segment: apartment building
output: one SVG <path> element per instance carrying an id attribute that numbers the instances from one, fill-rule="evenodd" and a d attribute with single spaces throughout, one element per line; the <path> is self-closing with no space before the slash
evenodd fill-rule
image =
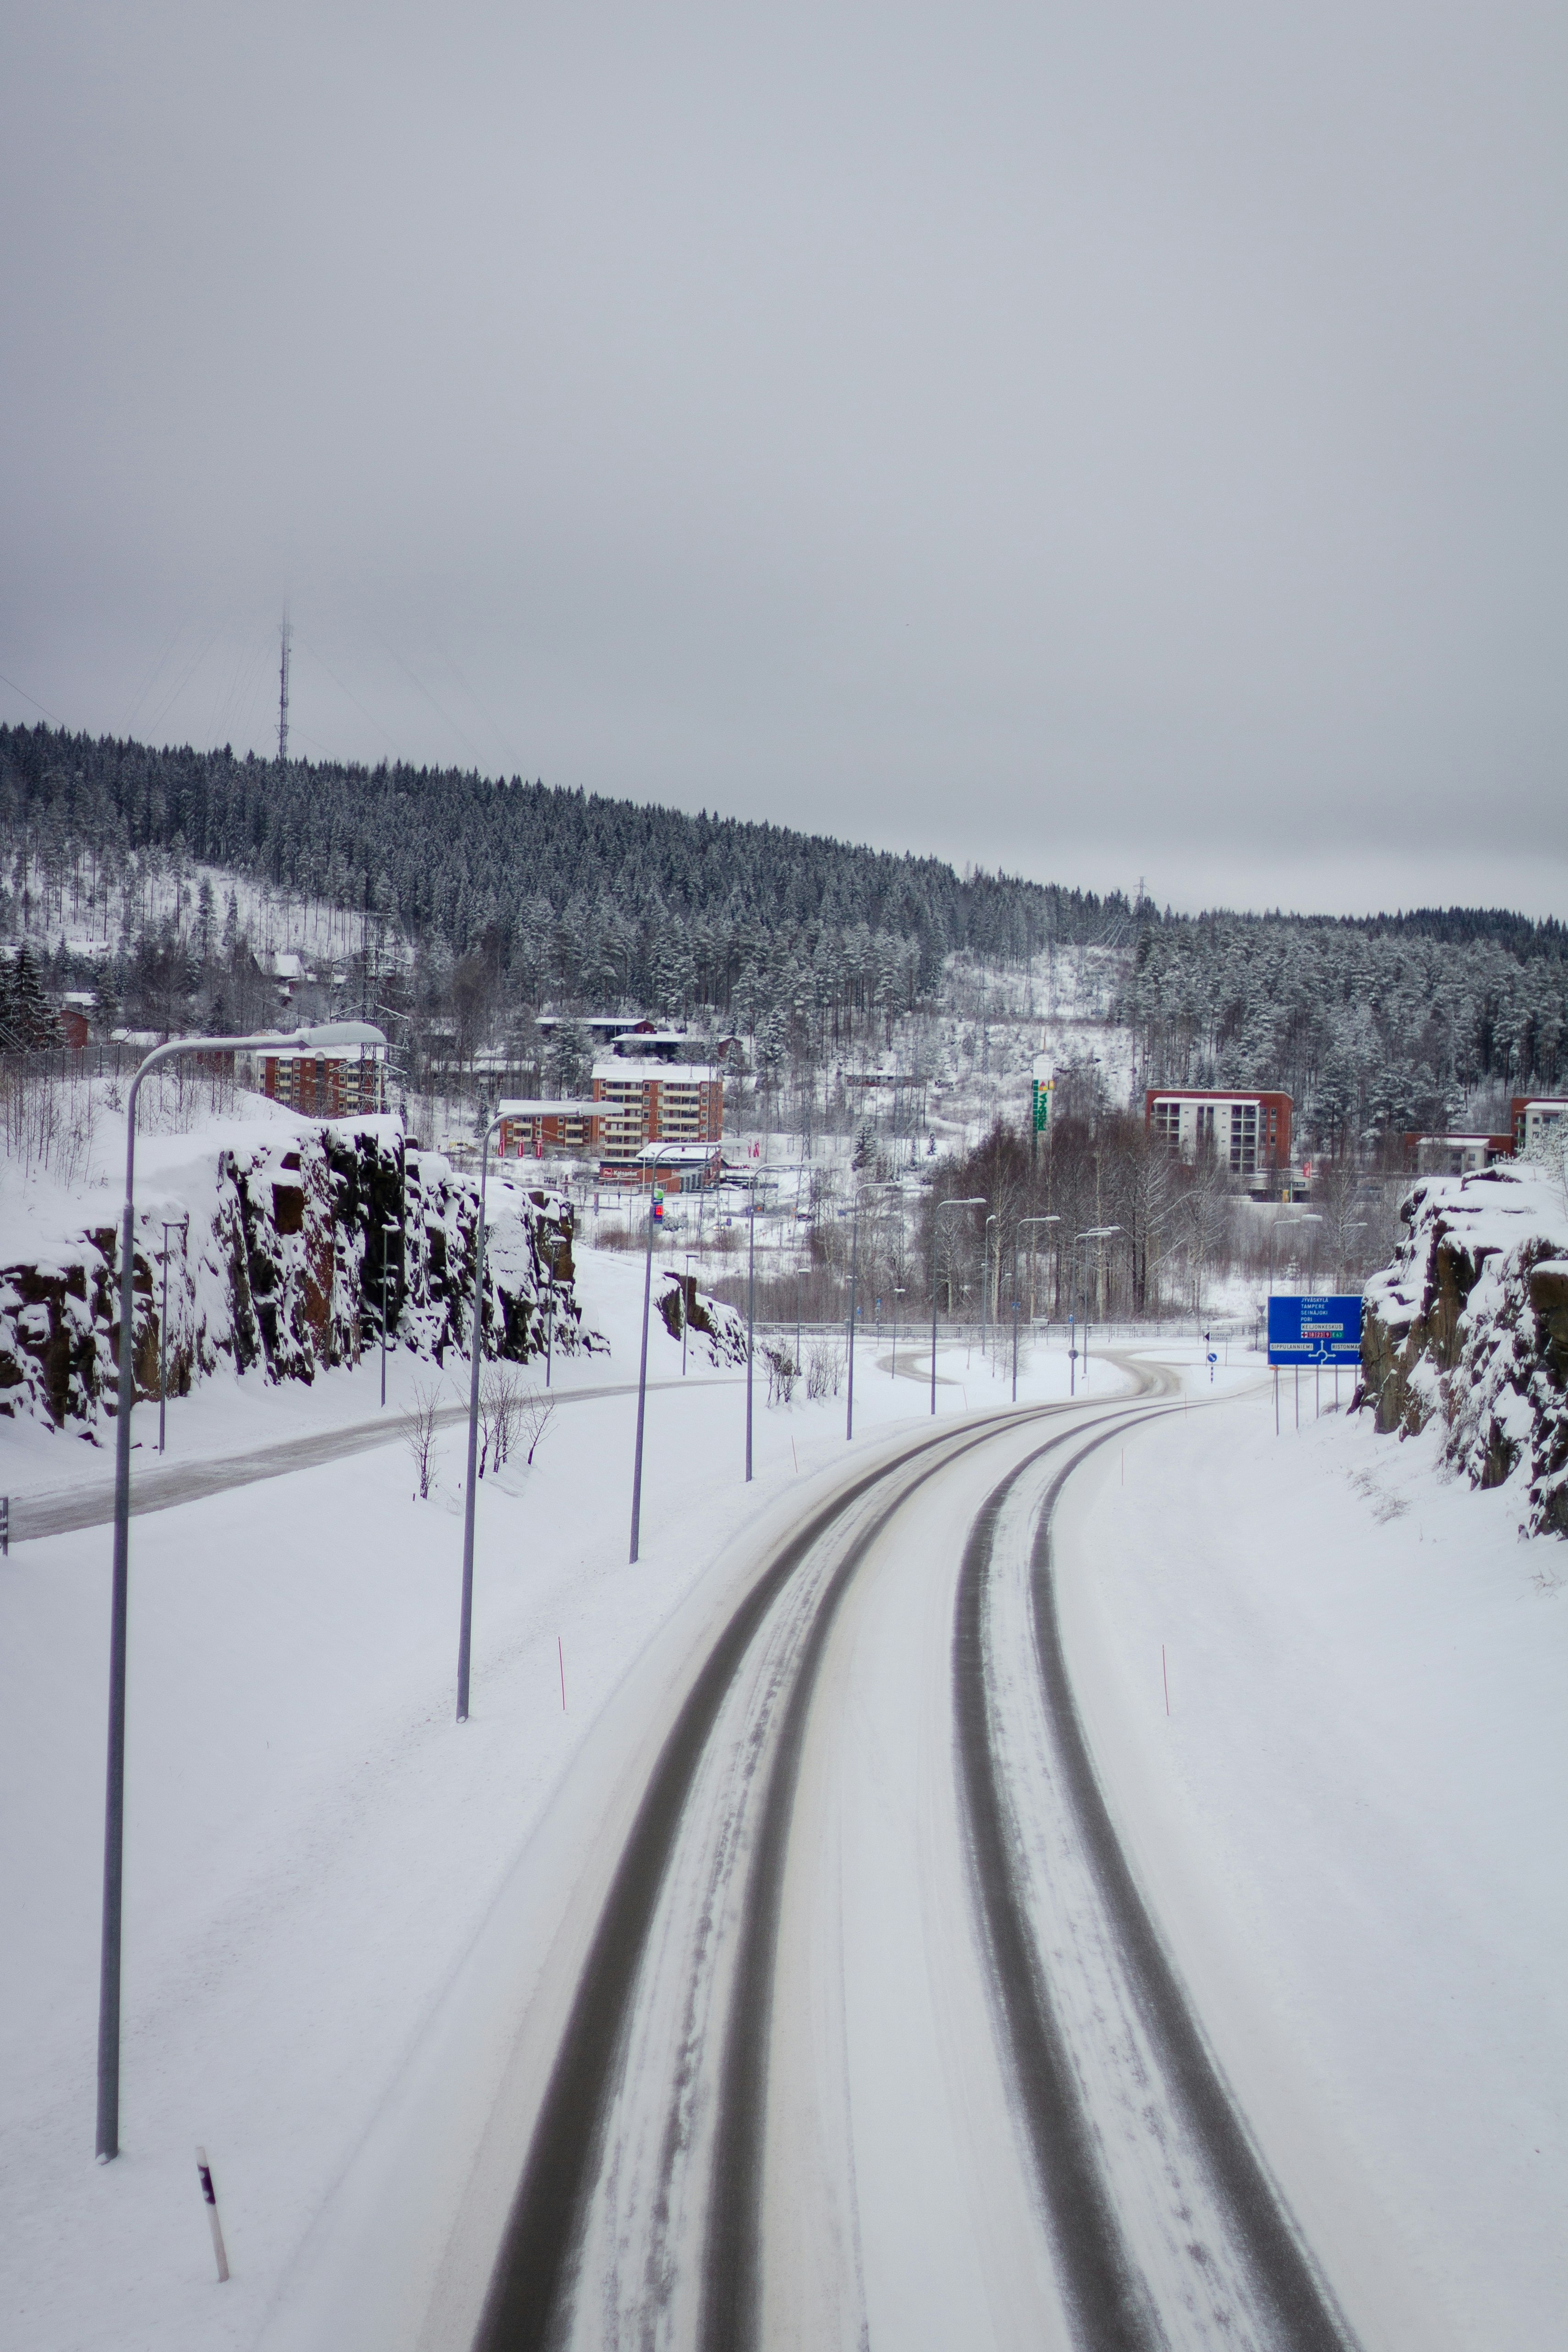
<path id="1" fill-rule="evenodd" d="M 1523 1152 L 1568 1115 L 1568 1097 L 1520 1097 L 1511 1099 L 1511 1117 L 1513 1150 L 1516 1154 Z"/>
<path id="2" fill-rule="evenodd" d="M 314 1053 L 298 1049 L 279 1049 L 256 1055 L 256 1090 L 283 1105 L 318 1118 L 334 1118 L 385 1110 L 385 1047 L 366 1045 L 332 1053 Z"/>
<path id="3" fill-rule="evenodd" d="M 1210 1153 L 1221 1168 L 1256 1191 L 1267 1191 L 1271 1179 L 1291 1167 L 1292 1097 L 1282 1092 L 1150 1088 L 1145 1093 L 1145 1125 L 1173 1156 L 1191 1163 Z"/>
<path id="4" fill-rule="evenodd" d="M 638 1182 L 640 1156 L 647 1144 L 658 1142 L 716 1146 L 723 1132 L 723 1084 L 712 1065 L 677 1062 L 639 1054 L 619 1055 L 593 1064 L 592 1082 L 601 1179 L 612 1182 Z"/>

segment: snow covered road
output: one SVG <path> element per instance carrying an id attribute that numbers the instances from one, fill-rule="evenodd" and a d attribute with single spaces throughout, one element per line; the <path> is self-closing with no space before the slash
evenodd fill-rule
<path id="1" fill-rule="evenodd" d="M 1050 1521 L 1063 1483 L 1085 1454 L 1162 1405 L 1175 1386 L 1155 1368 L 1127 1369 L 1150 1402 L 1022 1410 L 918 1437 L 846 1485 L 763 1560 L 692 1677 L 653 1761 L 586 1948 L 558 2041 L 541 2058 L 526 2154 L 476 2335 L 482 2352 L 549 2346 L 1017 2346 L 1335 2347 L 1352 2340 L 1231 2101 L 1114 1833 L 1075 1706 L 1057 1626 Z M 436 2315 L 432 2340 L 455 2341 L 452 2309 Z"/>
<path id="2" fill-rule="evenodd" d="M 188 1462 L 152 1460 L 134 1466 L 131 1493 L 131 1516 L 169 1509 L 243 1486 L 287 1476 L 368 1451 L 406 1443 L 403 1413 L 389 1409 L 373 1419 L 299 1433 L 281 1442 Z M 100 1477 L 13 1500 L 11 1540 L 18 1543 L 110 1524 L 114 1513 L 113 1476 Z M 636 1381 L 556 1387 L 549 1392 L 558 1406 L 636 1395 Z M 693 1388 L 740 1382 L 741 1373 L 695 1374 L 688 1381 L 652 1380 L 649 1389 Z M 468 1420 L 465 1400 L 437 1406 L 436 1425 L 449 1428 Z"/>

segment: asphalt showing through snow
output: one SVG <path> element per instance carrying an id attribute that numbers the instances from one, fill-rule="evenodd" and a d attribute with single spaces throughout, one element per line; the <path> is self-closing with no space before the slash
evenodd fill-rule
<path id="1" fill-rule="evenodd" d="M 820 1901 L 854 1946 L 852 1869 L 829 1861 L 822 1790 L 831 1754 L 853 1779 L 865 1725 L 833 1747 L 825 1727 L 864 1707 L 868 1642 L 896 1649 L 901 1615 L 947 1627 L 951 1882 L 969 1893 L 946 1948 L 919 1956 L 925 1871 L 942 1887 L 944 1856 L 920 1857 L 914 1916 L 896 1922 L 894 1966 L 946 1983 L 936 2010 L 953 2009 L 954 1951 L 963 1955 L 969 2077 L 977 2047 L 988 2053 L 1028 2179 L 1019 2207 L 1039 2242 L 1015 2264 L 1026 2302 L 1012 2327 L 968 2336 L 1132 2352 L 1221 2346 L 1241 2352 L 1346 2352 L 1352 2339 L 1232 2104 L 1117 1840 L 1079 1718 L 1057 1627 L 1051 1521 L 1066 1478 L 1108 1436 L 1168 1405 L 1027 1408 L 926 1436 L 838 1493 L 767 1559 L 701 1665 L 660 1751 L 588 1949 L 497 2254 L 475 2352 L 635 2344 L 742 2352 L 767 2344 L 890 2341 L 869 2322 L 883 2281 L 917 2253 L 915 2220 L 869 2176 L 871 2165 L 930 2161 L 864 2117 L 844 2078 L 853 2071 L 892 2116 L 904 2086 L 876 2083 L 862 2047 L 853 2067 L 812 2055 L 833 2002 L 807 1990 L 785 1898 L 810 1913 L 813 1879 L 833 1883 Z M 950 1482 L 973 1476 L 981 1450 L 1060 1422 L 985 1494 L 956 1553 L 928 1534 Z M 884 1786 L 862 1778 L 861 1854 L 876 1859 L 893 1804 L 939 1843 L 944 1807 Z M 803 2291 L 785 2246 L 813 2198 L 832 2218 L 813 2245 L 823 2277 Z M 831 2182 L 800 2177 L 799 2113 L 813 2101 L 842 2104 L 841 2124 L 813 2115 Z M 894 2033 L 894 2070 L 938 2072 L 923 2039 Z M 1009 2133 L 990 2128 L 956 2159 L 995 2167 Z M 869 2255 L 852 2209 L 863 2201 L 883 2235 Z M 903 2341 L 948 2340 L 932 2307 Z M 1128 1367 L 1144 1395 L 1172 1392 L 1168 1376 Z M 801 2293 L 816 2293 L 820 2315 L 803 2323 Z"/>

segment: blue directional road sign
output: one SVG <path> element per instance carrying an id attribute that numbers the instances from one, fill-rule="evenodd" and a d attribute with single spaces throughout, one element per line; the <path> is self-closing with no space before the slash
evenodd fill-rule
<path id="1" fill-rule="evenodd" d="M 1358 1297 L 1313 1297 L 1273 1296 L 1268 1301 L 1268 1361 L 1275 1367 L 1359 1365 L 1363 1299 Z"/>

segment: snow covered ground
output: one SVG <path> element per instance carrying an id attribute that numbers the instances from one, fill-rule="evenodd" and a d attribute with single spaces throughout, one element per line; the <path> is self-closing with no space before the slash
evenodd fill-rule
<path id="1" fill-rule="evenodd" d="M 1368 2343 L 1413 2347 L 1542 2346 L 1561 2340 L 1568 2268 L 1562 2210 L 1568 2177 L 1568 1890 L 1561 1867 L 1561 1793 L 1568 1766 L 1568 1555 L 1554 1539 L 1520 1542 L 1518 1496 L 1477 1493 L 1436 1473 L 1436 1433 L 1404 1444 L 1330 1415 L 1314 1422 L 1307 1381 L 1299 1435 L 1287 1379 L 1278 1440 L 1270 1391 L 1150 1430 L 1075 1481 L 1062 1537 L 1076 1551 L 1067 1628 L 1078 1691 L 1120 1823 L 1240 2101 Z"/>
<path id="2" fill-rule="evenodd" d="M 528 1919 L 529 1888 L 570 1877 L 581 1791 L 757 1549 L 844 1465 L 843 1399 L 756 1412 L 758 1479 L 742 1485 L 744 1388 L 694 1370 L 685 1388 L 651 1395 L 641 1562 L 625 1562 L 633 1400 L 613 1396 L 563 1408 L 531 1468 L 486 1480 L 479 1501 L 473 1720 L 452 1724 L 461 1525 L 461 1431 L 444 1435 L 437 1492 L 422 1505 L 399 1444 L 132 1522 L 122 2158 L 91 2163 L 109 1560 L 105 1528 L 21 1545 L 0 1568 L 0 1881 L 12 1892 L 0 1956 L 0 2337 L 36 2348 L 252 2346 L 295 2311 L 406 2114 L 405 2087 L 452 2046 L 444 1994 L 499 1998 L 507 1975 L 473 1971 L 490 1919 Z M 1103 1452 L 1068 1493 L 1071 1658 L 1111 1797 L 1232 2082 L 1368 2341 L 1411 2347 L 1550 2342 L 1563 2299 L 1564 1898 L 1552 1836 L 1568 1745 L 1560 1699 L 1567 1631 L 1555 1543 L 1520 1546 L 1500 1499 L 1438 1482 L 1423 1454 L 1330 1418 L 1275 1440 L 1271 1404 L 1237 1348 L 1212 1391 L 1192 1348 L 1169 1345 L 1192 1381 L 1195 1408 Z M 171 1449 L 230 1451 L 375 1412 L 375 1360 L 301 1391 L 220 1379 L 171 1408 Z M 612 1341 L 612 1358 L 561 1369 L 564 1389 L 634 1377 L 642 1268 L 635 1256 L 585 1252 L 584 1312 Z M 925 1412 L 925 1361 L 911 1343 L 899 1378 L 859 1357 L 855 1454 L 868 1457 Z M 1007 1402 L 1007 1382 L 956 1349 L 941 1362 L 944 1414 Z M 216 2286 L 191 2153 L 200 2140 L 213 2160 L 235 2274 Z M 1066 1360 L 1050 1349 L 1027 1364 L 1019 1397 L 1064 1393 Z M 653 1323 L 652 1376 L 679 1377 L 679 1347 Z M 421 1368 L 394 1358 L 391 1410 Z"/>

